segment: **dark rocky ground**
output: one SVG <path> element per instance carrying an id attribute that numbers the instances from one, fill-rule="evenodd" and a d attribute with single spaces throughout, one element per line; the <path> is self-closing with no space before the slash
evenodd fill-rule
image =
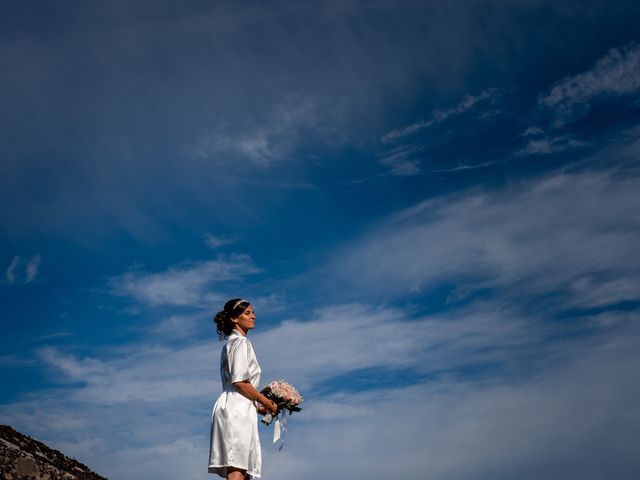
<path id="1" fill-rule="evenodd" d="M 67 457 L 61 453 L 48 447 L 44 444 L 20 433 L 6 425 L 0 425 L 0 480 L 106 480 L 105 478 L 92 471 L 86 466 L 73 459 Z"/>

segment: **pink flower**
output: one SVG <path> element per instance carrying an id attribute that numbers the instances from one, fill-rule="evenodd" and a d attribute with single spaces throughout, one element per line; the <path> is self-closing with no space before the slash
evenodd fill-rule
<path id="1" fill-rule="evenodd" d="M 278 409 L 281 410 L 286 409 L 291 413 L 300 411 L 301 409 L 298 405 L 303 402 L 303 398 L 296 388 L 283 380 L 276 380 L 267 384 L 260 392 L 278 405 Z M 269 412 L 263 419 L 262 422 L 268 425 L 272 420 L 272 416 Z"/>

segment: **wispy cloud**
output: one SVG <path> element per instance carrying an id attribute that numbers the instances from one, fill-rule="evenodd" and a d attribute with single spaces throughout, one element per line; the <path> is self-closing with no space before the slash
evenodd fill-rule
<path id="1" fill-rule="evenodd" d="M 600 282 L 616 279 L 632 285 L 640 266 L 634 253 L 640 233 L 640 225 L 635 219 L 640 208 L 640 200 L 636 192 L 640 189 L 640 178 L 633 176 L 628 178 L 608 173 L 585 172 L 577 174 L 559 174 L 493 191 L 472 191 L 454 197 L 426 201 L 386 221 L 376 230 L 345 248 L 328 267 L 333 272 L 339 272 L 350 282 L 356 282 L 359 288 L 387 295 L 404 295 L 443 282 L 455 282 L 458 286 L 473 289 L 499 288 L 502 294 L 527 296 L 565 291 L 574 304 L 588 305 L 593 301 L 584 290 L 573 296 L 575 281 L 596 275 Z M 628 288 L 626 297 L 640 299 L 640 288 Z M 607 303 L 603 295 L 606 290 L 598 290 L 599 303 Z M 607 302 L 617 302 L 619 296 L 614 294 Z"/>
<path id="2" fill-rule="evenodd" d="M 56 349 L 49 347 L 40 350 L 39 353 L 41 360 L 64 376 L 66 380 L 77 381 L 81 381 L 93 383 L 100 383 L 100 378 L 107 374 L 110 368 L 105 362 L 89 357 L 79 359 L 69 355 L 60 354 Z"/>
<path id="3" fill-rule="evenodd" d="M 365 369 L 378 368 L 388 371 L 410 369 L 426 374 L 495 359 L 495 352 L 502 349 L 534 342 L 538 339 L 537 334 L 530 332 L 517 320 L 515 313 L 486 308 L 461 312 L 453 316 L 448 315 L 416 318 L 408 318 L 407 312 L 388 308 L 375 308 L 369 305 L 352 304 L 320 309 L 307 318 L 292 318 L 270 329 L 252 332 L 252 341 L 260 355 L 265 378 L 276 375 L 285 377 L 308 391 L 329 379 Z M 48 347 L 37 352 L 39 357 L 59 382 L 76 384 L 74 391 L 78 399 L 106 405 L 114 405 L 134 400 L 159 402 L 180 398 L 207 399 L 216 380 L 210 375 L 220 349 L 211 326 L 211 337 L 206 341 L 198 339 L 182 345 L 144 344 L 120 348 L 113 352 L 103 352 L 101 358 L 69 354 L 58 348 Z M 171 328 L 173 321 L 182 326 L 184 318 L 173 318 L 164 327 Z M 369 347 L 385 343 L 384 353 Z M 397 332 L 414 332 L 409 335 L 398 335 Z"/>
<path id="4" fill-rule="evenodd" d="M 455 367 L 484 360 L 508 363 L 539 340 L 514 312 L 499 311 L 489 304 L 474 312 L 461 312 L 458 318 L 436 316 L 413 319 L 406 312 L 363 305 L 342 305 L 316 312 L 311 319 L 295 319 L 251 337 L 265 370 L 265 381 L 275 371 L 304 387 L 307 394 L 304 413 L 291 419 L 286 450 L 276 455 L 269 443 L 270 430 L 261 429 L 265 462 L 265 477 L 278 471 L 281 478 L 326 478 L 338 466 L 351 475 L 394 475 L 389 455 L 402 462 L 403 471 L 418 475 L 449 476 L 456 479 L 491 478 L 508 479 L 534 464 L 555 475 L 573 477 L 576 455 L 597 472 L 602 467 L 595 453 L 617 456 L 623 470 L 639 468 L 629 445 L 639 419 L 627 416 L 640 389 L 634 367 L 638 360 L 636 315 L 615 314 L 606 333 L 595 341 L 584 337 L 556 341 L 540 364 L 534 374 L 468 379 L 455 375 Z M 39 353 L 56 380 L 67 383 L 66 388 L 47 391 L 3 406 L 0 419 L 8 418 L 29 432 L 49 441 L 50 431 L 57 432 L 52 444 L 79 458 L 107 476 L 127 478 L 131 471 L 144 480 L 174 472 L 176 476 L 206 476 L 207 420 L 220 386 L 215 374 L 220 343 L 200 341 L 180 347 L 134 345 L 114 351 L 102 359 L 72 355 L 51 347 Z M 408 386 L 377 380 L 368 388 L 311 394 L 327 375 L 342 375 L 367 367 L 380 373 L 393 369 L 399 376 L 411 372 Z M 156 457 L 151 468 L 129 470 L 122 467 L 135 459 Z M 318 451 L 332 458 L 331 465 L 317 459 Z M 415 372 L 438 372 L 423 379 Z M 354 454 L 362 461 L 353 464 Z"/>
<path id="5" fill-rule="evenodd" d="M 544 130 L 541 128 L 537 126 L 531 126 L 527 128 L 519 135 L 522 137 L 538 136 L 544 134 Z"/>
<path id="6" fill-rule="evenodd" d="M 500 94 L 496 88 L 489 88 L 477 95 L 466 95 L 453 107 L 442 110 L 434 110 L 428 120 L 420 121 L 408 126 L 390 131 L 382 137 L 382 143 L 386 146 L 383 152 L 379 155 L 378 163 L 388 169 L 388 174 L 401 177 L 414 176 L 420 174 L 422 161 L 426 150 L 424 142 L 418 139 L 406 139 L 416 133 L 445 122 L 449 119 L 466 113 L 477 108 L 480 104 L 492 101 Z"/>
<path id="7" fill-rule="evenodd" d="M 40 255 L 35 255 L 27 262 L 26 267 L 26 281 L 31 282 L 35 279 L 38 273 L 40 265 L 42 260 Z"/>
<path id="8" fill-rule="evenodd" d="M 265 381 L 273 377 L 284 377 L 308 391 L 316 389 L 330 379 L 369 369 L 377 369 L 382 372 L 411 372 L 415 375 L 442 375 L 461 367 L 507 361 L 512 362 L 529 351 L 548 332 L 546 328 L 535 330 L 514 312 L 502 309 L 496 305 L 482 304 L 456 312 L 418 317 L 406 311 L 363 304 L 348 304 L 312 311 L 309 317 L 298 317 L 287 320 L 272 328 L 252 331 L 251 339 L 260 356 Z M 204 341 L 200 338 L 182 344 L 142 343 L 103 350 L 90 356 L 73 354 L 61 348 L 45 347 L 37 352 L 51 379 L 69 388 L 67 396 L 71 401 L 98 406 L 116 406 L 132 402 L 145 402 L 151 409 L 151 404 L 180 400 L 209 401 L 218 386 L 214 371 L 221 344 L 217 342 L 211 325 L 211 337 Z M 503 356 L 506 351 L 513 351 L 516 346 L 518 355 Z M 385 345 L 384 350 L 374 349 L 370 345 Z M 385 387 L 373 384 L 376 389 Z"/>
<path id="9" fill-rule="evenodd" d="M 419 150 L 419 148 L 400 146 L 387 153 L 378 160 L 378 163 L 389 168 L 391 174 L 397 176 L 412 176 L 420 173 L 420 162 L 417 158 L 412 158 Z"/>
<path id="10" fill-rule="evenodd" d="M 451 167 L 432 170 L 428 173 L 438 174 L 436 173 L 453 172 L 480 169 L 496 165 L 500 163 L 504 163 L 505 160 L 497 161 L 499 160 L 492 160 L 477 164 L 467 164 L 463 163 Z"/>
<path id="11" fill-rule="evenodd" d="M 12 284 L 21 283 L 25 284 L 30 283 L 36 280 L 42 260 L 41 255 L 35 255 L 28 259 L 24 259 L 17 255 L 14 255 L 11 262 L 5 272 L 7 283 Z"/>
<path id="12" fill-rule="evenodd" d="M 539 96 L 538 103 L 541 107 L 551 110 L 555 116 L 555 126 L 559 127 L 585 114 L 594 100 L 609 96 L 634 95 L 640 91 L 640 45 L 633 43 L 622 48 L 613 48 L 589 70 L 574 76 L 567 77 L 560 81 L 547 93 Z"/>
<path id="13" fill-rule="evenodd" d="M 199 313 L 195 314 L 174 314 L 164 318 L 157 324 L 150 328 L 151 332 L 159 336 L 168 336 L 173 339 L 180 339 L 187 338 L 194 334 L 197 330 L 198 322 L 202 320 L 204 315 Z M 211 314 L 209 314 L 209 323 L 211 323 Z"/>
<path id="14" fill-rule="evenodd" d="M 310 478 L 321 478 L 339 465 L 345 474 L 358 477 L 395 476 L 400 463 L 405 474 L 422 478 L 483 479 L 507 479 L 521 476 L 523 472 L 556 478 L 573 478 L 585 471 L 593 472 L 586 477 L 595 480 L 613 469 L 623 478 L 632 478 L 640 465 L 628 446 L 635 436 L 635 428 L 625 423 L 626 411 L 633 408 L 633 392 L 640 393 L 640 386 L 634 375 L 634 368 L 625 355 L 639 359 L 634 343 L 637 338 L 637 328 L 627 332 L 634 341 L 625 341 L 622 334 L 616 334 L 600 345 L 567 348 L 567 354 L 559 356 L 557 368 L 546 370 L 533 379 L 516 382 L 471 382 L 462 384 L 443 378 L 427 383 L 400 388 L 334 395 L 319 399 L 295 424 L 290 433 L 289 455 L 304 462 L 290 474 L 293 479 L 299 471 L 312 472 Z M 273 456 L 265 462 L 267 473 L 279 471 L 286 461 Z M 317 451 L 322 451 L 332 459 L 330 467 L 317 460 Z M 603 452 L 621 459 L 615 466 L 601 460 Z M 637 427 L 638 419 L 634 417 L 630 422 Z M 353 457 L 363 460 L 353 463 Z"/>
<path id="15" fill-rule="evenodd" d="M 217 162 L 225 162 L 224 158 L 233 159 L 233 163 L 247 160 L 254 166 L 265 168 L 285 160 L 291 160 L 294 153 L 300 146 L 300 140 L 304 135 L 305 143 L 320 142 L 324 144 L 330 141 L 341 143 L 341 134 L 330 121 L 322 116 L 316 102 L 310 97 L 290 96 L 278 104 L 263 118 L 250 117 L 244 125 L 233 125 L 221 124 L 214 131 L 204 135 L 198 141 L 192 152 L 196 157 L 213 159 Z M 331 114 L 330 110 L 326 110 L 323 114 Z"/>
<path id="16" fill-rule="evenodd" d="M 434 110 L 430 119 L 417 122 L 411 125 L 396 129 L 389 132 L 383 136 L 382 140 L 386 143 L 398 140 L 430 127 L 436 124 L 441 123 L 453 116 L 459 115 L 468 111 L 473 108 L 479 103 L 497 96 L 499 91 L 494 88 L 489 88 L 476 95 L 466 95 L 454 106 L 450 108 L 442 110 Z"/>
<path id="17" fill-rule="evenodd" d="M 321 309 L 307 319 L 289 320 L 270 330 L 256 333 L 254 343 L 265 361 L 264 376 L 279 374 L 306 389 L 312 388 L 330 380 L 363 371 L 385 373 L 400 380 L 410 371 L 410 377 L 417 381 L 427 376 L 454 375 L 458 369 L 475 368 L 490 365 L 497 371 L 509 364 L 510 369 L 525 358 L 532 365 L 532 355 L 543 338 L 562 331 L 562 327 L 556 328 L 536 326 L 532 320 L 521 316 L 516 309 L 506 308 L 496 303 L 481 302 L 470 307 L 435 315 L 419 316 L 403 310 L 358 304 L 344 305 Z M 370 380 L 369 388 L 385 388 L 374 380 Z M 384 345 L 384 349 L 371 348 L 371 345 Z"/>
<path id="18" fill-rule="evenodd" d="M 16 278 L 15 270 L 20 263 L 21 263 L 21 259 L 20 256 L 14 255 L 11 262 L 6 271 L 6 277 L 7 281 L 11 284 L 15 284 Z"/>
<path id="19" fill-rule="evenodd" d="M 212 249 L 216 249 L 222 246 L 234 243 L 240 239 L 239 235 L 218 235 L 206 234 L 205 240 L 205 244 Z"/>
<path id="20" fill-rule="evenodd" d="M 525 146 L 515 152 L 518 155 L 524 156 L 531 155 L 539 155 L 556 153 L 579 147 L 585 147 L 589 145 L 589 143 L 573 139 L 570 136 L 564 135 L 563 136 L 534 138 L 529 140 Z M 532 137 L 531 133 L 528 137 Z"/>
<path id="21" fill-rule="evenodd" d="M 113 292 L 118 295 L 128 297 L 144 305 L 152 307 L 165 306 L 178 306 L 197 307 L 203 305 L 210 305 L 222 298 L 219 293 L 213 292 L 213 287 L 222 283 L 241 279 L 249 275 L 259 273 L 260 269 L 254 265 L 250 257 L 246 255 L 235 254 L 226 256 L 222 255 L 218 256 L 216 260 L 193 262 L 186 262 L 163 272 L 153 273 L 142 271 L 132 271 L 111 280 L 110 284 Z"/>
<path id="22" fill-rule="evenodd" d="M 62 383 L 74 382 L 81 386 L 74 390 L 74 399 L 100 405 L 117 405 L 131 401 L 160 402 L 180 398 L 207 398 L 214 386 L 214 379 L 211 374 L 211 365 L 215 365 L 216 355 L 212 346 L 215 342 L 213 333 L 209 343 L 197 343 L 181 348 L 160 345 L 146 344 L 120 348 L 106 359 L 87 357 L 80 358 L 51 347 L 42 349 L 38 354 L 53 375 L 58 375 L 58 381 Z"/>

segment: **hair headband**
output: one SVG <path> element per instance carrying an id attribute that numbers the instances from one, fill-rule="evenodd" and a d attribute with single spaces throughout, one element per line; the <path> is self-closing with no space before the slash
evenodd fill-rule
<path id="1" fill-rule="evenodd" d="M 234 304 L 231 310 L 232 311 L 236 309 L 240 304 L 245 303 L 251 303 L 244 299 L 240 299 Z"/>

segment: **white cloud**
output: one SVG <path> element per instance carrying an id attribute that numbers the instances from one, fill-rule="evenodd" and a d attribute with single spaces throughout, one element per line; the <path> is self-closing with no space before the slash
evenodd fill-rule
<path id="1" fill-rule="evenodd" d="M 360 304 L 341 305 L 312 312 L 309 317 L 288 320 L 270 329 L 257 329 L 250 336 L 263 367 L 263 383 L 276 378 L 286 378 L 307 393 L 328 380 L 368 369 L 416 375 L 446 375 L 457 368 L 490 364 L 512 364 L 525 358 L 531 367 L 530 352 L 545 336 L 562 331 L 562 327 L 535 327 L 516 312 L 493 304 L 484 303 L 456 311 L 436 315 L 416 317 L 409 312 Z M 115 348 L 104 349 L 91 356 L 81 356 L 50 346 L 37 352 L 49 379 L 67 387 L 64 398 L 70 402 L 111 408 L 141 402 L 149 406 L 177 401 L 208 402 L 220 388 L 217 369 L 221 345 L 211 324 L 209 337 L 203 341 L 201 337 L 178 343 L 141 343 Z M 612 329 L 616 324 L 610 321 L 605 323 Z"/>
<path id="2" fill-rule="evenodd" d="M 560 81 L 546 94 L 541 94 L 538 99 L 538 105 L 553 111 L 556 116 L 555 126 L 559 127 L 586 113 L 589 109 L 591 102 L 598 98 L 609 96 L 632 95 L 640 91 L 640 48 L 638 44 L 633 43 L 621 49 L 613 48 L 602 58 L 595 65 L 592 69 L 574 76 L 567 77 Z"/>
<path id="3" fill-rule="evenodd" d="M 239 240 L 239 235 L 218 235 L 206 234 L 205 240 L 205 244 L 212 249 L 216 249 L 222 246 L 234 243 Z"/>
<path id="4" fill-rule="evenodd" d="M 515 311 L 508 311 L 498 305 L 482 305 L 442 315 L 415 317 L 398 310 L 354 304 L 322 309 L 307 319 L 286 321 L 276 328 L 253 335 L 253 342 L 264 363 L 263 373 L 267 382 L 276 374 L 294 383 L 304 390 L 318 383 L 356 371 L 375 368 L 387 371 L 410 371 L 419 374 L 433 374 L 466 366 L 487 363 L 501 363 L 502 350 L 519 347 L 521 355 L 528 355 L 528 349 L 549 332 L 544 329 L 536 330 L 519 318 Z"/>
<path id="5" fill-rule="evenodd" d="M 15 270 L 20 263 L 21 263 L 21 259 L 19 255 L 14 255 L 10 264 L 6 271 L 6 277 L 7 281 L 11 284 L 14 284 L 16 281 Z"/>
<path id="6" fill-rule="evenodd" d="M 108 373 L 110 367 L 103 362 L 93 358 L 89 358 L 78 359 L 72 356 L 59 353 L 56 349 L 48 347 L 39 351 L 38 354 L 42 361 L 63 375 L 65 379 L 75 381 L 96 382 L 102 376 Z"/>
<path id="7" fill-rule="evenodd" d="M 263 118 L 250 118 L 245 125 L 220 125 L 213 131 L 201 137 L 192 152 L 196 157 L 217 159 L 219 161 L 225 157 L 233 158 L 234 163 L 247 160 L 255 166 L 264 168 L 286 160 L 291 160 L 295 151 L 300 145 L 300 138 L 304 135 L 305 143 L 318 142 L 323 144 L 334 143 L 342 143 L 342 134 L 337 130 L 336 126 L 325 117 L 333 115 L 331 109 L 327 109 L 322 116 L 313 98 L 291 95 L 275 106 L 271 112 Z"/>
<path id="8" fill-rule="evenodd" d="M 374 382 L 367 391 L 355 391 L 351 385 L 329 394 L 307 389 L 303 413 L 290 417 L 286 448 L 278 454 L 270 444 L 270 431 L 261 427 L 265 478 L 321 480 L 339 472 L 355 478 L 397 475 L 399 467 L 406 475 L 463 480 L 479 478 L 508 479 L 529 471 L 531 477 L 574 478 L 581 472 L 591 472 L 580 478 L 603 478 L 603 468 L 615 468 L 619 478 L 634 479 L 640 469 L 633 441 L 640 419 L 631 414 L 640 389 L 635 367 L 639 360 L 637 313 L 615 320 L 601 338 L 567 338 L 552 345 L 540 370 L 509 377 L 497 376 L 473 380 L 442 374 L 423 380 L 413 376 L 406 387 Z M 2 407 L 0 418 L 77 458 L 109 478 L 205 478 L 210 410 L 218 391 L 217 360 L 221 344 L 213 341 L 176 348 L 138 346 L 111 352 L 109 360 L 75 359 L 54 349 L 43 352 L 43 359 L 69 376 L 69 388 L 35 393 Z M 339 374 L 368 365 L 383 371 L 389 363 L 400 371 L 422 365 L 428 370 L 455 362 L 460 351 L 456 343 L 476 344 L 478 352 L 491 343 L 492 326 L 462 315 L 460 325 L 447 325 L 453 319 L 424 323 L 435 319 L 412 319 L 395 310 L 378 311 L 364 306 L 347 305 L 325 310 L 307 322 L 286 322 L 273 331 L 251 333 L 262 364 L 279 372 L 279 377 L 297 370 L 293 377 L 305 384 L 321 382 L 326 375 Z M 500 353 L 506 363 L 524 345 L 513 341 Z M 279 347 L 303 355 L 290 359 L 276 351 Z M 502 312 L 500 324 L 507 325 L 515 319 L 510 312 Z M 476 314 L 491 315 L 494 307 L 488 305 Z M 516 340 L 520 323 L 506 336 Z M 198 389 L 184 387 L 189 382 L 199 382 Z M 617 458 L 616 468 L 604 458 Z M 264 349 L 273 346 L 273 355 Z"/>
<path id="9" fill-rule="evenodd" d="M 524 130 L 525 131 L 520 134 L 520 136 L 525 137 L 534 136 L 538 136 L 544 134 L 544 130 L 539 127 L 535 126 L 531 126 Z"/>
<path id="10" fill-rule="evenodd" d="M 599 307 L 614 303 L 637 300 L 640 293 L 640 274 L 636 273 L 630 273 L 619 278 L 601 279 L 597 274 L 592 276 L 582 276 L 571 283 L 569 287 L 575 298 L 582 299 L 581 304 L 587 307 Z"/>
<path id="11" fill-rule="evenodd" d="M 489 161 L 477 164 L 464 164 L 464 163 L 453 166 L 454 167 L 435 169 L 430 171 L 430 173 L 455 172 L 460 171 L 480 169 L 495 165 L 499 163 L 504 163 L 499 161 L 495 161 L 491 160 L 493 161 Z"/>
<path id="12" fill-rule="evenodd" d="M 277 378 L 286 378 L 304 390 L 312 388 L 329 379 L 363 369 L 378 368 L 389 371 L 408 369 L 425 374 L 496 360 L 496 352 L 516 346 L 523 348 L 539 341 L 541 333 L 533 330 L 517 318 L 517 313 L 487 305 L 446 315 L 414 318 L 399 310 L 354 304 L 321 309 L 308 318 L 286 321 L 274 328 L 252 332 L 251 338 L 263 366 L 264 382 Z M 71 397 L 77 400 L 103 405 L 115 405 L 133 401 L 160 402 L 186 398 L 206 400 L 217 385 L 217 362 L 221 346 L 211 325 L 211 336 L 205 341 L 198 339 L 176 346 L 165 344 L 140 344 L 100 353 L 101 358 L 76 356 L 51 347 L 40 350 L 37 354 L 55 380 L 62 384 L 72 383 L 77 385 Z M 383 350 L 373 349 L 371 345 L 384 345 Z"/>
<path id="13" fill-rule="evenodd" d="M 193 314 L 189 315 L 183 314 L 174 314 L 163 319 L 156 325 L 151 328 L 150 331 L 155 334 L 162 336 L 169 336 L 172 338 L 177 339 L 189 337 L 198 331 L 197 326 L 198 322 L 202 319 L 203 315 L 199 314 Z"/>
<path id="14" fill-rule="evenodd" d="M 344 393 L 318 399 L 318 412 L 314 403 L 298 418 L 293 417 L 287 454 L 303 461 L 304 478 L 321 479 L 338 470 L 346 477 L 363 478 L 396 477 L 399 470 L 404 475 L 420 478 L 482 479 L 535 478 L 602 478 L 614 470 L 620 478 L 633 479 L 640 469 L 633 447 L 635 434 L 640 424 L 637 415 L 629 415 L 640 388 L 633 364 L 638 360 L 636 329 L 630 342 L 625 341 L 620 333 L 598 347 L 571 349 L 569 355 L 560 355 L 557 365 L 535 377 L 518 382 L 458 383 L 443 379 L 404 388 L 377 389 L 367 392 Z M 279 471 L 279 458 L 270 454 L 265 461 L 265 475 Z M 327 410 L 336 414 L 333 418 L 324 415 Z M 297 478 L 285 472 L 283 478 Z M 615 466 L 608 458 L 618 458 Z"/>
<path id="15" fill-rule="evenodd" d="M 212 304 L 221 300 L 222 296 L 212 291 L 213 286 L 226 282 L 238 280 L 253 274 L 259 273 L 260 269 L 255 266 L 249 256 L 235 254 L 227 256 L 218 256 L 217 260 L 194 262 L 186 262 L 176 267 L 172 267 L 163 272 L 155 273 L 133 271 L 111 280 L 112 291 L 117 295 L 126 296 L 148 306 L 184 306 L 195 307 Z"/>
<path id="16" fill-rule="evenodd" d="M 385 295 L 401 295 L 442 282 L 454 282 L 459 290 L 497 288 L 500 294 L 525 296 L 565 292 L 576 305 L 587 305 L 593 301 L 585 291 L 572 295 L 582 278 L 615 279 L 628 285 L 624 298 L 640 298 L 640 288 L 634 288 L 632 282 L 640 271 L 640 261 L 635 253 L 640 236 L 640 223 L 636 217 L 640 207 L 640 178 L 605 173 L 586 172 L 573 174 L 558 174 L 532 181 L 522 182 L 492 191 L 476 190 L 452 197 L 426 201 L 391 218 L 359 240 L 344 247 L 326 269 L 332 275 L 339 274 L 351 284 L 357 284 L 359 291 Z M 606 301 L 603 288 L 596 295 L 600 304 L 616 302 L 620 295 L 613 295 Z"/>
<path id="17" fill-rule="evenodd" d="M 113 406 L 129 402 L 143 401 L 148 403 L 163 402 L 179 399 L 207 399 L 214 389 L 216 363 L 220 351 L 216 351 L 215 336 L 213 332 L 208 342 L 191 343 L 184 347 L 171 347 L 160 344 L 156 345 L 145 344 L 132 346 L 105 353 L 107 360 L 88 357 L 78 359 L 74 356 L 53 348 L 47 348 L 40 351 L 39 356 L 51 372 L 58 375 L 58 381 L 62 383 L 74 382 L 80 385 L 71 396 L 74 400 L 91 404 Z"/>
<path id="18" fill-rule="evenodd" d="M 33 282 L 37 277 L 42 260 L 41 255 L 34 255 L 29 260 L 23 259 L 19 255 L 14 255 L 11 262 L 6 271 L 6 279 L 9 284 L 13 284 L 20 283 L 24 284 Z"/>
<path id="19" fill-rule="evenodd" d="M 437 124 L 441 123 L 453 116 L 462 114 L 473 108 L 479 103 L 489 99 L 495 98 L 498 94 L 498 90 L 494 88 L 489 88 L 476 95 L 466 95 L 454 106 L 448 109 L 442 110 L 436 110 L 431 114 L 431 118 L 427 120 L 417 122 L 411 125 L 398 129 L 393 130 L 384 135 L 382 139 L 385 143 L 396 141 Z"/>
<path id="20" fill-rule="evenodd" d="M 27 262 L 26 269 L 26 282 L 32 282 L 36 277 L 38 273 L 40 265 L 42 260 L 40 255 L 35 255 Z"/>
<path id="21" fill-rule="evenodd" d="M 391 174 L 398 176 L 412 176 L 420 173 L 420 164 L 419 160 L 410 158 L 415 153 L 417 149 L 400 147 L 391 152 L 379 159 L 378 163 L 389 168 Z"/>
<path id="22" fill-rule="evenodd" d="M 516 151 L 516 154 L 521 156 L 548 154 L 561 152 L 572 148 L 583 147 L 589 145 L 588 143 L 573 139 L 568 136 L 559 136 L 550 138 L 544 137 L 536 138 L 529 140 L 526 146 Z"/>

